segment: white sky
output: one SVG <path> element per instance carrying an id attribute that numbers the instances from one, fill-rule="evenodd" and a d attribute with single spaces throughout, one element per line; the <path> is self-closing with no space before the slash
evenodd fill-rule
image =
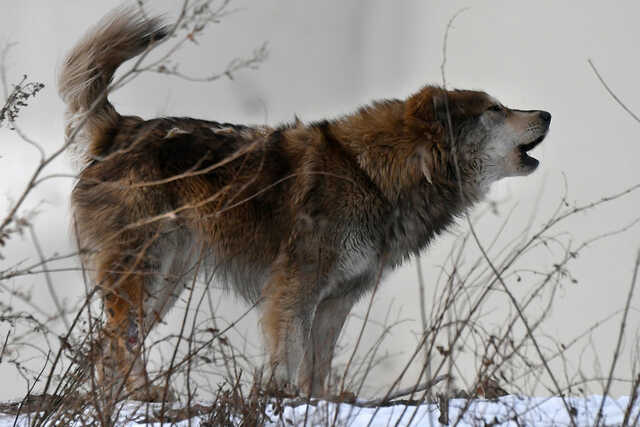
<path id="1" fill-rule="evenodd" d="M 494 187 L 489 199 L 505 201 L 498 216 L 489 215 L 478 224 L 481 238 L 488 243 L 512 206 L 517 203 L 502 242 L 515 238 L 533 213 L 537 225 L 548 218 L 560 200 L 566 182 L 569 203 L 585 204 L 639 183 L 640 126 L 611 99 L 588 66 L 587 59 L 591 58 L 611 87 L 632 110 L 640 113 L 640 86 L 637 82 L 640 3 L 636 1 L 527 1 L 343 1 L 303 2 L 292 0 L 236 1 L 232 4 L 242 10 L 226 18 L 178 55 L 184 72 L 199 76 L 222 69 L 232 58 L 246 54 L 265 41 L 269 41 L 270 57 L 258 70 L 241 72 L 233 79 L 203 85 L 157 75 L 143 76 L 111 98 L 119 111 L 149 118 L 159 114 L 193 116 L 220 121 L 276 124 L 298 116 L 307 121 L 344 114 L 376 98 L 404 97 L 427 83 L 441 83 L 442 40 L 448 20 L 461 8 L 471 6 L 457 18 L 450 33 L 446 74 L 450 87 L 484 90 L 511 107 L 549 110 L 553 115 L 550 135 L 536 152 L 542 167 L 531 177 L 505 180 Z M 120 1 L 90 1 L 4 0 L 0 17 L 0 41 L 18 42 L 9 55 L 8 80 L 15 83 L 23 73 L 47 86 L 22 115 L 19 126 L 50 153 L 62 143 L 64 108 L 55 91 L 56 73 L 67 49 L 93 24 Z M 631 279 L 634 257 L 640 245 L 640 228 L 635 227 L 622 234 L 594 244 L 569 266 L 579 284 L 564 283 L 554 300 L 554 309 L 540 332 L 565 343 L 623 305 Z M 392 319 L 412 319 L 393 330 L 383 350 L 397 356 L 382 364 L 369 382 L 372 391 L 391 382 L 414 347 L 420 327 L 418 288 L 413 263 L 387 278 L 377 296 L 373 318 L 381 321 L 391 306 Z M 28 206 L 44 202 L 34 223 L 47 254 L 69 252 L 71 245 L 68 208 L 71 179 L 49 179 L 37 189 Z M 576 243 L 627 225 L 640 215 L 640 196 L 635 194 L 594 211 L 576 216 L 555 231 L 570 233 Z M 0 129 L 0 212 L 6 197 L 15 199 L 37 162 L 35 151 L 6 129 Z M 580 342 L 566 364 L 569 377 L 580 371 L 589 379 L 607 373 L 619 325 L 619 316 L 592 333 L 590 339 Z M 640 292 L 636 292 L 627 328 L 628 333 L 617 375 L 629 379 L 639 323 Z M 452 243 L 451 236 L 440 239 L 422 258 L 426 284 L 432 287 Z M 24 384 L 7 365 L 0 365 L 0 380 L 5 377 L 10 387 L 0 387 L 0 399 L 24 393 Z M 82 285 L 78 273 L 62 273 L 54 276 L 62 295 L 77 295 Z M 498 327 L 508 308 L 498 295 L 488 304 L 485 328 Z M 36 257 L 28 238 L 13 240 L 8 262 Z M 526 259 L 529 268 L 547 269 L 560 252 L 551 250 Z M 12 286 L 32 286 L 43 307 L 49 304 L 41 277 L 31 277 Z M 177 1 L 153 1 L 153 9 L 175 17 Z M 72 170 L 66 157 L 52 165 L 52 173 Z M 470 382 L 474 379 L 473 365 L 465 361 L 460 368 Z M 374 327 L 368 329 L 364 339 L 370 345 L 380 332 Z M 627 385 L 616 385 L 615 394 L 628 393 Z M 249 331 L 256 328 L 252 317 L 242 326 Z M 588 385 L 593 393 L 602 391 L 598 382 Z M 0 323 L 1 339 L 8 329 Z M 353 328 L 344 336 L 354 337 Z"/>

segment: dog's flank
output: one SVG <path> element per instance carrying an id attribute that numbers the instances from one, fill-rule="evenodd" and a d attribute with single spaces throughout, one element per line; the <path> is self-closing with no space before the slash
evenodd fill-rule
<path id="1" fill-rule="evenodd" d="M 423 249 L 459 215 L 484 196 L 491 183 L 503 177 L 530 174 L 538 165 L 527 153 L 548 133 L 550 113 L 508 109 L 481 91 L 447 91 L 429 85 L 405 100 L 382 100 L 340 119 L 307 124 L 299 122 L 274 128 L 246 126 L 187 118 L 143 119 L 119 115 L 103 95 L 117 65 L 144 49 L 165 31 L 156 20 L 146 21 L 134 12 L 116 13 L 85 38 L 72 52 L 61 75 L 61 92 L 70 110 L 70 127 L 79 113 L 87 115 L 85 139 L 89 155 L 73 191 L 72 202 L 81 246 L 91 250 L 96 286 L 101 287 L 106 314 L 105 349 L 100 370 L 102 382 L 116 381 L 134 366 L 126 381 L 130 391 L 143 386 L 140 397 L 157 400 L 162 393 L 147 384 L 147 375 L 137 354 L 147 332 L 170 308 L 186 282 L 203 267 L 252 304 L 259 302 L 265 339 L 276 384 L 316 395 L 324 393 L 336 340 L 352 306 L 387 271 Z"/>

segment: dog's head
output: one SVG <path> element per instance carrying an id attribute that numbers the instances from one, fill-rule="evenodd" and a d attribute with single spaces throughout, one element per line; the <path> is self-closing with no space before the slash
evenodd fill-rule
<path id="1" fill-rule="evenodd" d="M 539 161 L 527 154 L 544 139 L 549 129 L 552 114 L 539 110 L 520 110 L 508 108 L 484 92 L 460 90 L 448 91 L 433 87 L 427 87 L 409 99 L 407 106 L 407 124 L 417 130 L 431 128 L 424 158 L 424 173 L 428 181 L 434 180 L 434 176 L 446 176 L 450 179 L 455 179 L 455 175 L 459 174 L 464 183 L 470 183 L 487 187 L 493 182 L 505 177 L 529 175 L 538 167 Z"/>

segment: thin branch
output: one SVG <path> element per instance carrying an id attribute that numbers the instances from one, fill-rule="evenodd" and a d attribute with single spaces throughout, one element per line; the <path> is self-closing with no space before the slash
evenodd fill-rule
<path id="1" fill-rule="evenodd" d="M 71 328 L 65 312 L 54 288 L 53 281 L 51 277 L 50 271 L 47 266 L 45 257 L 42 248 L 32 225 L 29 229 L 34 246 L 43 268 L 44 275 L 47 288 L 56 308 L 58 313 L 62 319 L 66 329 Z"/>
<path id="2" fill-rule="evenodd" d="M 640 251 L 638 251 L 635 262 L 633 274 L 631 283 L 625 306 L 623 317 L 618 332 L 618 337 L 606 384 L 600 405 L 594 425 L 598 426 L 602 417 L 605 401 L 607 398 L 613 378 L 614 371 L 619 357 L 626 326 L 627 318 L 633 294 L 635 289 L 638 270 L 640 266 Z"/>
<path id="3" fill-rule="evenodd" d="M 640 118 L 628 107 L 622 102 L 616 94 L 612 91 L 603 78 L 595 66 L 592 60 L 588 59 L 587 61 L 593 71 L 600 82 L 614 100 L 637 122 L 640 123 Z"/>
<path id="4" fill-rule="evenodd" d="M 443 381 L 448 379 L 449 375 L 440 375 L 427 382 L 402 389 L 387 395 L 383 398 L 378 398 L 362 402 L 358 402 L 358 406 L 367 407 L 377 407 L 383 404 L 386 404 L 400 397 L 410 395 L 433 388 L 434 386 Z"/>
<path id="5" fill-rule="evenodd" d="M 151 68 L 147 71 L 168 75 L 175 76 L 187 81 L 196 82 L 211 82 L 227 76 L 232 81 L 234 73 L 243 69 L 257 69 L 259 65 L 267 59 L 268 55 L 268 45 L 266 42 L 254 50 L 251 56 L 244 58 L 235 58 L 228 64 L 222 72 L 214 73 L 204 77 L 194 77 L 183 73 L 179 70 L 177 65 L 170 67 L 164 64 L 162 64 L 154 68 Z"/>

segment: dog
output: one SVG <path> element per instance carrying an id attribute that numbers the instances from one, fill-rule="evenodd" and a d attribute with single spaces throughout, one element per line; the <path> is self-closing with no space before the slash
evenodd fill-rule
<path id="1" fill-rule="evenodd" d="M 72 206 L 79 245 L 88 251 L 95 283 L 101 293 L 106 317 L 98 373 L 101 383 L 124 386 L 137 399 L 160 400 L 164 390 L 150 382 L 140 355 L 145 336 L 172 306 L 183 288 L 201 271 L 212 272 L 218 280 L 261 311 L 261 325 L 272 375 L 278 387 L 317 396 L 324 395 L 337 338 L 354 303 L 377 285 L 383 275 L 427 247 L 433 239 L 484 196 L 492 183 L 506 177 L 530 175 L 540 163 L 528 154 L 548 133 L 552 116 L 546 111 L 509 109 L 484 92 L 425 86 L 407 98 L 377 101 L 341 118 L 305 124 L 299 120 L 275 127 L 239 125 L 191 118 L 169 117 L 150 119 L 120 115 L 106 96 L 116 68 L 167 36 L 168 30 L 158 19 L 149 19 L 132 10 L 118 10 L 107 16 L 72 49 L 61 70 L 58 90 L 66 104 L 66 135 L 85 149 L 84 163 L 72 193 Z"/>

